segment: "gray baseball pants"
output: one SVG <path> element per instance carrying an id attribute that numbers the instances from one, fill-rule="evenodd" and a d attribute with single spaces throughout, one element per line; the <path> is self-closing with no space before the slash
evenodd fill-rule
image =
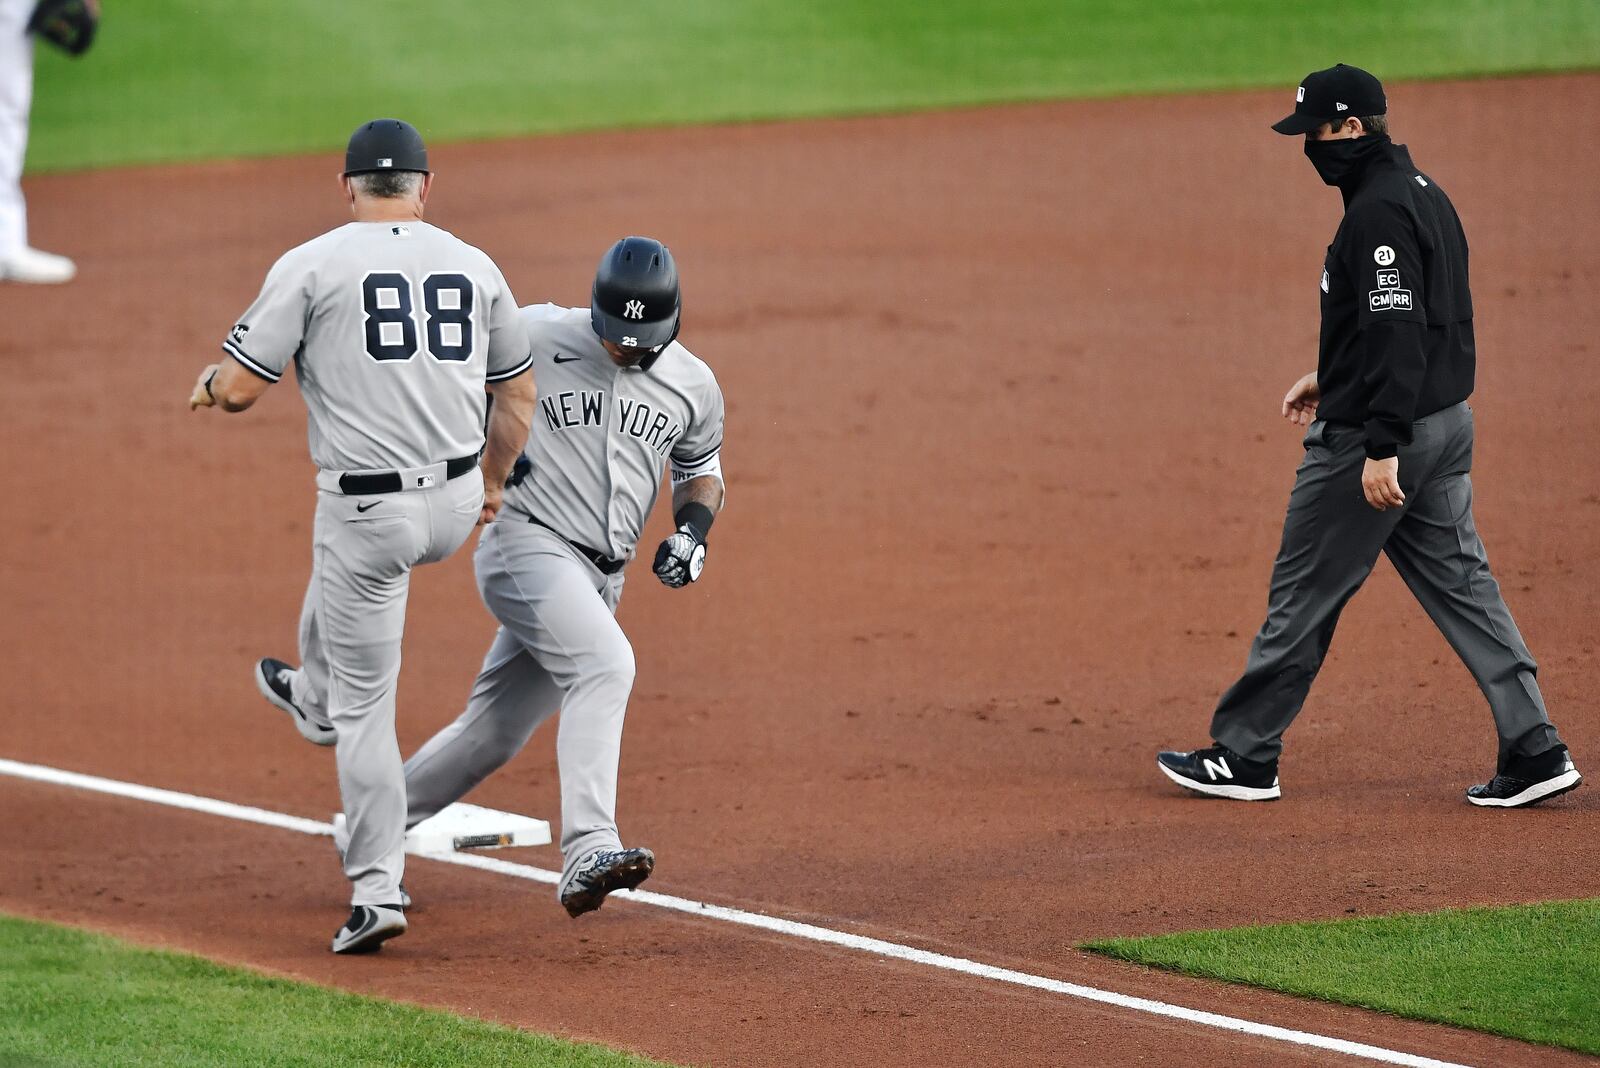
<path id="1" fill-rule="evenodd" d="M 1267 618 L 1252 644 L 1244 674 L 1222 697 L 1210 728 L 1213 739 L 1249 760 L 1275 760 L 1282 749 L 1282 736 L 1298 714 L 1328 650 L 1341 611 L 1372 571 L 1381 550 L 1473 675 L 1489 703 L 1498 732 L 1500 765 L 1511 755 L 1537 755 L 1559 743 L 1536 682 L 1537 666 L 1521 637 L 1492 574 L 1472 516 L 1473 413 L 1465 402 L 1416 421 L 1412 444 L 1399 450 L 1399 481 L 1407 503 L 1381 512 L 1366 504 L 1360 482 L 1365 456 L 1362 428 L 1314 422 L 1305 436 L 1305 457 L 1297 473 L 1271 582 Z"/>
<path id="2" fill-rule="evenodd" d="M 508 509 L 483 532 L 475 557 L 475 569 L 483 601 L 501 625 L 486 655 L 464 712 L 425 744 L 404 766 L 411 826 L 465 795 L 519 752 L 540 724 L 561 709 L 557 746 L 561 796 L 561 846 L 565 860 L 563 887 L 581 861 L 598 849 L 621 849 L 615 813 L 619 759 L 624 717 L 635 674 L 633 649 L 614 617 L 623 585 L 622 573 L 606 576 L 558 535 Z"/>
<path id="3" fill-rule="evenodd" d="M 471 535 L 481 510 L 484 486 L 480 472 L 470 472 L 425 490 L 355 497 L 321 490 L 315 514 L 313 570 L 300 620 L 301 668 L 291 684 L 294 701 L 315 721 L 337 729 L 336 765 L 350 841 L 344 855 L 344 871 L 353 884 L 352 905 L 398 902 L 406 821 L 406 785 L 395 729 L 397 683 L 411 568 L 447 558 Z"/>

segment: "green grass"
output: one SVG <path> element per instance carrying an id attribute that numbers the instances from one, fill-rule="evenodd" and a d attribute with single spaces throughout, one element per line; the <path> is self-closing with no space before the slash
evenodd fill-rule
<path id="1" fill-rule="evenodd" d="M 382 115 L 405 116 L 436 141 L 612 127 L 891 111 L 1002 101 L 1293 84 L 1307 71 L 1340 60 L 1369 66 L 1387 79 L 1600 67 L 1600 4 L 1593 0 L 1544 0 L 1533 7 L 1496 0 L 1349 0 L 1329 6 L 1274 0 L 778 0 L 630 0 L 626 3 L 554 3 L 547 0 L 482 0 L 460 5 L 427 0 L 249 0 L 140 0 L 107 4 L 100 40 L 80 61 L 40 47 L 30 170 L 55 170 L 127 163 L 335 149 L 361 120 Z"/>
<path id="2" fill-rule="evenodd" d="M 277 1068 L 372 1066 L 423 1068 L 514 1066 L 521 1068 L 645 1068 L 658 1062 L 451 1015 L 266 977 L 184 955 L 138 949 L 109 938 L 62 927 L 0 916 L 0 1068 L 85 1068 L 112 1064 L 129 1068 L 186 1068 L 190 1066 L 253 1066 Z"/>
<path id="3" fill-rule="evenodd" d="M 1083 948 L 1119 958 L 1196 975 L 1247 983 L 1285 992 L 1600 1054 L 1600 898 L 1585 900 L 1199 932 L 1093 942 Z"/>

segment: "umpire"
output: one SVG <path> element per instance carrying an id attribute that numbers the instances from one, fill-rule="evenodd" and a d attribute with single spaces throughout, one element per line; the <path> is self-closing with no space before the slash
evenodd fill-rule
<path id="1" fill-rule="evenodd" d="M 1305 153 L 1323 181 L 1342 193 L 1346 211 L 1323 265 L 1318 369 L 1291 387 L 1281 413 L 1299 426 L 1310 422 L 1271 581 L 1267 618 L 1252 644 L 1244 674 L 1223 696 L 1213 716 L 1210 748 L 1158 754 L 1159 769 L 1181 786 L 1201 794 L 1244 800 L 1276 800 L 1282 736 L 1300 710 L 1329 647 L 1340 613 L 1384 552 L 1474 677 L 1490 704 L 1499 737 L 1498 771 L 1491 781 L 1466 790 L 1471 804 L 1508 808 L 1529 805 L 1572 789 L 1582 781 L 1549 719 L 1536 680 L 1537 666 L 1519 634 L 1490 570 L 1473 518 L 1471 479 L 1475 352 L 1466 237 L 1451 202 L 1433 179 L 1415 168 L 1405 147 L 1389 140 L 1384 90 L 1373 74 L 1343 64 L 1308 75 L 1297 91 L 1295 111 L 1272 129 L 1305 138 Z"/>

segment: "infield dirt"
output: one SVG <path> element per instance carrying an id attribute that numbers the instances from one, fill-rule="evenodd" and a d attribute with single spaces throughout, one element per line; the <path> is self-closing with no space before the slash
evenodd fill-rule
<path id="1" fill-rule="evenodd" d="M 641 132 L 439 148 L 431 219 L 487 249 L 522 300 L 582 304 L 598 253 L 620 234 L 646 232 L 672 244 L 685 278 L 685 342 L 715 368 L 728 397 L 728 510 L 715 529 L 704 582 L 669 592 L 635 564 L 620 614 L 640 660 L 623 757 L 622 832 L 660 857 L 652 888 L 846 928 L 1029 971 L 1450 1059 L 1501 1065 L 1581 1063 L 1578 1055 L 1119 966 L 1071 949 L 1091 937 L 1592 895 L 1600 872 L 1600 792 L 1590 785 L 1541 810 L 1482 813 L 1460 795 L 1494 767 L 1493 725 L 1475 686 L 1385 562 L 1347 611 L 1329 663 L 1287 745 L 1280 804 L 1236 805 L 1180 797 L 1152 765 L 1157 748 L 1203 744 L 1210 710 L 1258 626 L 1300 435 L 1277 416 L 1278 398 L 1315 360 L 1317 282 L 1340 207 L 1289 140 L 1271 135 L 1281 93 L 977 109 L 898 118 Z M 5 691 L 0 755 L 324 818 L 339 806 L 330 753 L 306 746 L 250 685 L 254 658 L 293 655 L 314 498 L 300 402 L 285 385 L 241 418 L 186 411 L 187 391 L 279 252 L 343 221 L 332 157 L 66 175 L 28 183 L 34 241 L 77 257 L 81 280 L 61 289 L 0 288 L 7 535 L 1 547 Z M 619 903 L 574 923 L 546 889 L 413 861 L 414 929 L 368 961 L 329 957 L 346 890 L 327 843 L 10 780 L 0 782 L 0 909 L 67 921 L 275 971 L 704 1065 L 1320 1063 L 1329 1055 L 807 946 Z M 1597 146 L 1575 132 L 1600 111 L 1600 75 L 1394 87 L 1395 134 L 1455 199 L 1471 239 L 1479 343 L 1477 512 L 1494 567 L 1541 668 L 1541 685 L 1580 767 L 1600 775 L 1600 724 L 1593 713 L 1600 546 Z M 465 553 L 414 578 L 400 696 L 401 741 L 408 751 L 457 713 L 491 633 Z M 553 735 L 548 729 L 473 801 L 556 819 Z"/>

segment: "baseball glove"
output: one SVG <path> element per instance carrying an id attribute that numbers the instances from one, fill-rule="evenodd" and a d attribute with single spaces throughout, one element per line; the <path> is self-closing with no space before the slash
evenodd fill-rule
<path id="1" fill-rule="evenodd" d="M 99 0 L 40 0 L 28 24 L 28 31 L 54 44 L 72 56 L 82 55 L 93 42 L 99 22 Z"/>

